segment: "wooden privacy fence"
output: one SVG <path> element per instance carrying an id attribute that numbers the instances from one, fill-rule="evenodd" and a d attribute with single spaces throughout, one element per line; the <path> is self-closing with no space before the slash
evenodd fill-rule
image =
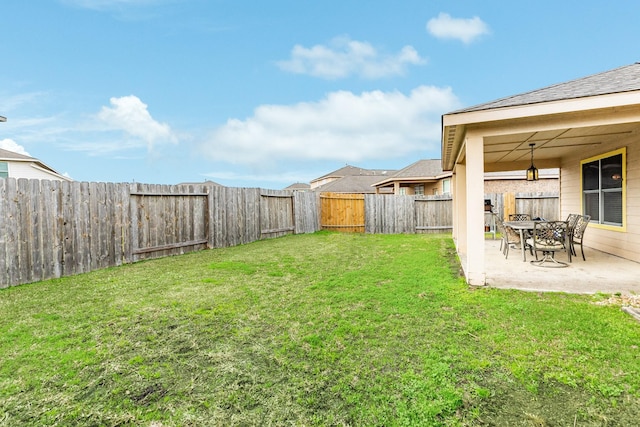
<path id="1" fill-rule="evenodd" d="M 289 234 L 311 233 L 321 229 L 342 231 L 391 234 L 402 233 L 432 233 L 449 232 L 452 228 L 452 199 L 448 196 L 409 196 L 346 194 L 283 191 L 254 188 L 233 188 L 198 184 L 173 186 L 145 184 L 73 182 L 0 178 L 0 288 L 30 282 L 76 274 L 137 261 L 210 248 L 218 248 L 249 243 L 257 240 Z M 559 199 L 557 194 L 520 194 L 512 195 L 487 195 L 494 205 L 494 212 L 504 215 L 511 209 L 552 220 L 559 217 Z"/>
<path id="2" fill-rule="evenodd" d="M 142 184 L 73 182 L 0 178 L 0 287 L 71 275 L 145 259 L 184 253 L 189 251 L 238 245 L 265 238 L 294 233 L 309 233 L 319 230 L 319 202 L 317 193 L 294 193 L 283 191 L 210 186 L 203 184 L 174 186 Z"/>
<path id="3" fill-rule="evenodd" d="M 509 214 L 520 213 L 526 213 L 530 214 L 532 218 L 538 217 L 550 220 L 560 220 L 560 200 L 558 192 L 537 192 L 535 193 L 503 193 L 489 194 L 485 195 L 485 200 L 490 200 L 493 207 L 492 211 L 507 221 Z"/>
<path id="4" fill-rule="evenodd" d="M 452 227 L 452 201 L 450 196 L 419 196 L 358 194 L 321 193 L 321 229 L 345 232 L 361 232 L 383 234 L 418 233 L 436 233 L 450 231 Z"/>
<path id="5" fill-rule="evenodd" d="M 452 231 L 452 198 L 448 195 L 435 196 L 389 195 L 379 195 L 367 194 L 364 199 L 366 215 L 365 227 L 366 233 L 385 234 L 440 233 Z"/>

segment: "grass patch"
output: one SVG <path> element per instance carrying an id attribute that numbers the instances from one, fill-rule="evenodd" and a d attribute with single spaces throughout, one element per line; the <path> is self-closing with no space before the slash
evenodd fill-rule
<path id="1" fill-rule="evenodd" d="M 320 233 L 294 236 L 139 263 L 0 291 L 0 426 L 42 425 L 203 426 L 212 425 L 547 426 L 634 425 L 640 417 L 640 378 L 638 374 L 640 326 L 616 306 L 592 304 L 605 296 L 527 293 L 492 289 L 469 289 L 461 278 L 451 239 L 432 235 L 370 235 Z"/>

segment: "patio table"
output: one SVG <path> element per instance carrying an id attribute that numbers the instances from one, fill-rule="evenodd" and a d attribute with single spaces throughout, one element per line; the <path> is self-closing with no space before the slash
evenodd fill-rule
<path id="1" fill-rule="evenodd" d="M 504 224 L 519 232 L 520 238 L 520 243 L 523 261 L 527 261 L 526 260 L 525 236 L 531 234 L 534 228 L 534 221 L 505 221 Z"/>
<path id="2" fill-rule="evenodd" d="M 543 221 L 505 221 L 504 224 L 519 232 L 520 238 L 520 243 L 523 260 L 526 262 L 526 236 L 532 235 L 535 227 L 535 222 L 545 222 Z M 571 255 L 569 252 L 569 262 L 571 262 Z M 568 240 L 565 244 L 568 245 Z"/>

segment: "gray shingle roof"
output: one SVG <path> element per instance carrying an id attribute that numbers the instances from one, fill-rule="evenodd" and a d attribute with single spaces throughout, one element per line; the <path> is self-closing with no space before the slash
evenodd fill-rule
<path id="1" fill-rule="evenodd" d="M 600 73 L 566 82 L 553 85 L 521 94 L 514 95 L 452 112 L 451 114 L 485 110 L 563 100 L 610 94 L 640 90 L 640 62 Z"/>
<path id="2" fill-rule="evenodd" d="M 346 176 L 321 186 L 314 189 L 314 191 L 323 192 L 350 193 L 375 193 L 375 189 L 372 185 L 380 180 L 380 176 L 371 176 L 363 175 L 361 176 Z"/>
<path id="3" fill-rule="evenodd" d="M 308 190 L 310 189 L 310 185 L 306 183 L 299 183 L 299 182 L 290 185 L 283 189 L 286 190 Z"/>
<path id="4" fill-rule="evenodd" d="M 443 173 L 442 167 L 440 159 L 422 159 L 400 170 L 388 178 L 418 177 L 435 178 Z"/>
<path id="5" fill-rule="evenodd" d="M 311 181 L 318 181 L 326 178 L 333 177 L 340 178 L 338 177 L 355 176 L 383 176 L 390 172 L 395 172 L 393 171 L 374 169 L 365 169 L 349 165 L 346 166 L 322 176 Z"/>
<path id="6" fill-rule="evenodd" d="M 25 160 L 37 162 L 38 160 L 32 157 L 14 152 L 8 150 L 0 149 L 0 159 L 9 160 Z"/>

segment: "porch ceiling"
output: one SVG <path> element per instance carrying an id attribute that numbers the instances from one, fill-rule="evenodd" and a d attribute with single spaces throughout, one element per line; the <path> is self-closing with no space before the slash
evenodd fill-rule
<path id="1" fill-rule="evenodd" d="M 534 158 L 536 163 L 544 163 L 544 160 L 558 160 L 567 155 L 581 149 L 600 145 L 626 137 L 634 133 L 640 133 L 640 123 L 621 124 L 575 128 L 568 127 L 548 130 L 535 131 L 489 136 L 484 139 L 484 149 L 485 163 L 490 164 L 528 162 L 530 158 L 530 149 L 529 144 L 534 144 Z"/>

